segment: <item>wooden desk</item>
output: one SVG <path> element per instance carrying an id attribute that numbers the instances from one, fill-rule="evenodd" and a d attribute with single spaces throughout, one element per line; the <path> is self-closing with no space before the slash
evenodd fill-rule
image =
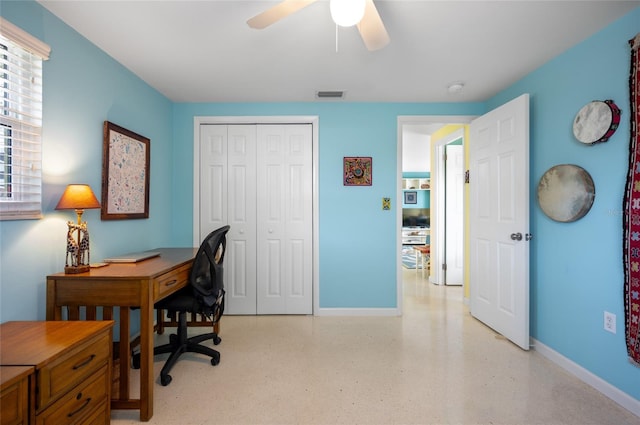
<path id="1" fill-rule="evenodd" d="M 6 322 L 0 325 L 0 372 L 2 383 L 0 410 L 1 423 L 44 424 L 75 424 L 79 423 L 110 424 L 110 409 L 112 334 L 113 321 L 88 322 L 84 321 L 47 322 L 41 321 Z"/>
<path id="2" fill-rule="evenodd" d="M 154 303 L 162 299 L 187 285 L 193 259 L 197 252 L 197 248 L 159 248 L 152 251 L 160 251 L 160 256 L 137 263 L 125 264 L 112 264 L 80 274 L 70 274 L 58 273 L 47 277 L 47 320 L 61 320 L 65 319 L 78 320 L 84 313 L 86 320 L 100 320 L 100 309 L 104 320 L 112 320 L 113 307 L 119 307 L 120 334 L 119 355 L 119 389 L 117 398 L 112 398 L 111 405 L 112 409 L 140 409 L 140 420 L 147 421 L 153 416 L 153 343 Z M 140 399 L 131 399 L 129 393 L 130 337 L 130 314 L 129 307 L 140 307 Z"/>

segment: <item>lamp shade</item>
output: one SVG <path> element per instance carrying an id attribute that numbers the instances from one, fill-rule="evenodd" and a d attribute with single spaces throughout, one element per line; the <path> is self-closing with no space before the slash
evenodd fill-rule
<path id="1" fill-rule="evenodd" d="M 100 204 L 89 185 L 83 184 L 70 184 L 66 188 L 55 209 L 57 210 L 72 209 L 93 209 L 100 208 Z"/>
<path id="2" fill-rule="evenodd" d="M 366 3 L 366 0 L 330 0 L 330 10 L 333 21 L 340 26 L 347 27 L 355 25 L 361 21 L 364 15 Z"/>

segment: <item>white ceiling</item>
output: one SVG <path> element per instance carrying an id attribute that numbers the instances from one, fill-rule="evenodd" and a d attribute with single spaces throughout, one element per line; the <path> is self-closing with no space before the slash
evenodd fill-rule
<path id="1" fill-rule="evenodd" d="M 640 1 L 524 1 L 437 1 L 380 0 L 375 3 L 392 40 L 386 48 L 373 52 L 367 51 L 355 27 L 338 29 L 338 48 L 336 52 L 336 28 L 331 20 L 327 1 L 321 0 L 263 30 L 253 30 L 246 25 L 246 20 L 277 3 L 273 1 L 167 0 L 152 1 L 78 0 L 37 0 L 46 8 L 174 102 L 267 102 L 314 101 L 317 90 L 345 90 L 345 101 L 382 102 L 461 102 L 484 101 L 559 54 L 593 34 L 639 5 Z M 447 85 L 458 81 L 464 82 L 464 92 L 455 95 L 447 93 Z"/>

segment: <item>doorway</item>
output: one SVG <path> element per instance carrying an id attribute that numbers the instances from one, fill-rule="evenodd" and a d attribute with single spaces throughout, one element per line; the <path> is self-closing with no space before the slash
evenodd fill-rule
<path id="1" fill-rule="evenodd" d="M 522 95 L 478 117 L 447 116 L 398 117 L 398 195 L 401 191 L 402 126 L 406 122 L 437 122 L 469 124 L 469 172 L 472 185 L 465 185 L 469 200 L 469 223 L 465 234 L 469 244 L 468 269 L 469 285 L 464 286 L 464 299 L 469 302 L 471 315 L 492 328 L 523 349 L 529 349 L 529 169 L 529 94 Z M 400 312 L 403 297 L 402 264 L 398 261 L 398 295 Z M 433 246 L 441 243 L 434 234 L 432 253 L 437 251 Z M 433 225 L 443 218 L 433 215 L 431 221 Z"/>
<path id="2" fill-rule="evenodd" d="M 403 285 L 402 244 L 402 206 L 403 192 L 402 188 L 403 154 L 403 131 L 406 126 L 417 126 L 415 125 L 427 126 L 435 130 L 449 124 L 468 124 L 476 117 L 463 115 L 459 116 L 441 116 L 429 115 L 427 116 L 399 116 L 397 123 L 397 154 L 398 161 L 397 166 L 397 214 L 396 227 L 398 236 L 397 237 L 397 279 L 398 309 L 402 313 Z M 431 213 L 430 226 L 431 230 L 430 235 L 432 275 L 434 271 L 433 264 L 442 264 L 442 260 L 438 255 L 439 245 L 446 246 L 439 241 L 446 241 L 444 229 L 439 236 L 435 230 L 445 223 L 444 218 L 437 215 L 438 201 L 435 197 L 432 189 L 430 207 Z M 432 186 L 438 183 L 433 181 L 435 164 L 435 146 L 431 146 L 431 152 Z"/>

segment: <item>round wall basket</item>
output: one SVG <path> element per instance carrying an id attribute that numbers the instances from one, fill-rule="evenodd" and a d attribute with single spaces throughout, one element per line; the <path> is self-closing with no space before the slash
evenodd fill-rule
<path id="1" fill-rule="evenodd" d="M 539 182 L 537 192 L 538 202 L 543 212 L 551 219 L 560 222 L 573 222 L 585 216 L 591 208 L 595 197 L 595 185 L 589 173 L 579 166 L 570 164 L 561 164 L 551 168 L 544 173 Z"/>
<path id="2" fill-rule="evenodd" d="M 614 134 L 618 127 L 620 122 L 621 111 L 612 100 L 607 100 L 603 101 L 594 101 L 587 104 L 579 111 L 574 120 L 573 127 L 573 133 L 577 140 L 586 144 L 593 144 L 606 142 Z"/>

